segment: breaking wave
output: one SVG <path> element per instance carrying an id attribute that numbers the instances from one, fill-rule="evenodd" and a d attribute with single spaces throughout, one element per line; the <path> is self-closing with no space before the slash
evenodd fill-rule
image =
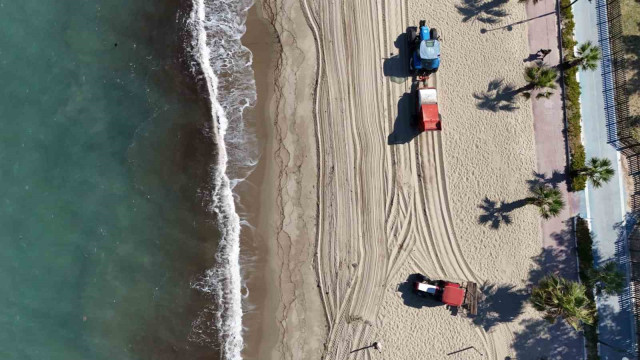
<path id="1" fill-rule="evenodd" d="M 193 0 L 193 7 L 188 22 L 192 37 L 191 50 L 206 84 L 211 104 L 212 122 L 212 134 L 217 146 L 217 158 L 211 169 L 210 210 L 216 214 L 221 235 L 215 257 L 216 266 L 208 271 L 191 286 L 211 296 L 215 303 L 205 310 L 194 323 L 190 339 L 202 343 L 214 343 L 220 346 L 223 359 L 234 360 L 242 359 L 241 352 L 244 346 L 242 330 L 242 293 L 243 283 L 240 266 L 240 240 L 241 220 L 236 211 L 233 188 L 237 182 L 245 178 L 254 166 L 258 156 L 253 136 L 244 130 L 243 109 L 254 105 L 256 100 L 255 82 L 251 66 L 252 60 L 251 52 L 241 44 L 240 40 L 245 31 L 246 14 L 254 0 Z M 212 340 L 212 328 L 216 329 Z"/>

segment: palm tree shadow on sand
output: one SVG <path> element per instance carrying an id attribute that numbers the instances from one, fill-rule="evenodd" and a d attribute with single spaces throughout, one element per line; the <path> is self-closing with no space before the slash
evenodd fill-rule
<path id="1" fill-rule="evenodd" d="M 462 22 L 467 22 L 471 20 L 487 24 L 495 24 L 500 22 L 505 17 L 509 15 L 502 7 L 510 1 L 508 0 L 492 0 L 488 1 L 484 0 L 463 0 L 461 4 L 455 6 L 457 10 L 463 17 Z"/>
<path id="2" fill-rule="evenodd" d="M 487 90 L 482 92 L 474 92 L 473 97 L 477 100 L 476 107 L 481 110 L 486 110 L 494 112 L 503 111 L 511 112 L 516 110 L 519 108 L 515 105 L 519 89 L 511 84 L 505 84 L 503 79 L 497 79 L 491 81 L 488 85 Z"/>
<path id="3" fill-rule="evenodd" d="M 534 197 L 528 197 L 510 202 L 493 200 L 486 196 L 477 207 L 482 210 L 482 214 L 478 217 L 478 223 L 482 225 L 488 225 L 490 228 L 498 230 L 502 225 L 510 225 L 513 221 L 511 213 L 515 210 L 533 203 Z M 546 187 L 556 189 L 560 183 L 566 181 L 566 177 L 564 173 L 554 170 L 549 178 L 543 173 L 533 172 L 533 179 L 527 181 L 530 190 L 533 194 L 537 188 Z"/>
<path id="4" fill-rule="evenodd" d="M 500 284 L 486 283 L 481 286 L 482 297 L 478 304 L 478 315 L 473 318 L 473 323 L 484 328 L 486 332 L 500 323 L 511 322 L 517 318 L 523 311 L 526 303 L 529 297 L 528 291 L 511 284 Z"/>
<path id="5" fill-rule="evenodd" d="M 552 187 L 557 188 L 559 184 L 566 181 L 565 173 L 553 169 L 551 176 L 549 178 L 546 174 L 533 171 L 533 179 L 527 181 L 527 182 L 531 191 L 533 189 L 537 186 L 543 185 L 547 185 Z"/>
<path id="6" fill-rule="evenodd" d="M 510 225 L 512 222 L 511 212 L 528 204 L 527 199 L 522 199 L 510 202 L 500 201 L 500 202 L 492 200 L 487 197 L 486 196 L 478 206 L 483 212 L 478 219 L 478 223 L 482 225 L 488 225 L 490 228 L 498 230 L 502 225 Z"/>

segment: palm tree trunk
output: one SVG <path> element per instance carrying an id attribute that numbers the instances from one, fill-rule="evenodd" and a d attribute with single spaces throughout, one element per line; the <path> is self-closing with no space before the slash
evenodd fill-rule
<path id="1" fill-rule="evenodd" d="M 582 59 L 581 58 L 577 58 L 569 61 L 564 61 L 553 67 L 560 71 L 565 71 L 572 68 L 577 66 L 581 63 Z"/>
<path id="2" fill-rule="evenodd" d="M 526 91 L 531 91 L 534 89 L 534 85 L 532 84 L 527 84 L 513 91 L 516 95 Z"/>
<path id="3" fill-rule="evenodd" d="M 578 1 L 579 0 L 575 0 L 573 1 L 568 5 L 564 7 L 563 8 L 563 9 L 568 8 L 570 7 Z"/>

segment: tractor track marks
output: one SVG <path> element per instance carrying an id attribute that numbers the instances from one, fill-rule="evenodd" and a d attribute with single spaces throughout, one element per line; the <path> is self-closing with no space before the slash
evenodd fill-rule
<path id="1" fill-rule="evenodd" d="M 486 112 L 475 111 L 465 92 L 470 86 L 481 90 L 494 74 L 477 73 L 463 85 L 461 75 L 469 66 L 462 56 L 449 57 L 437 80 L 444 87 L 460 84 L 455 91 L 440 93 L 445 127 L 443 133 L 424 133 L 405 144 L 390 146 L 386 141 L 397 125 L 397 118 L 411 100 L 405 96 L 411 89 L 410 81 L 401 82 L 387 73 L 386 61 L 397 60 L 399 35 L 423 17 L 444 29 L 448 48 L 458 56 L 463 49 L 474 49 L 478 37 L 470 33 L 473 23 L 459 24 L 459 16 L 446 0 L 423 2 L 416 0 L 353 0 L 348 2 L 316 0 L 267 0 L 266 12 L 271 12 L 272 26 L 277 29 L 278 42 L 286 49 L 276 65 L 276 75 L 283 74 L 275 89 L 276 107 L 275 112 L 276 202 L 281 209 L 275 216 L 284 220 L 275 227 L 278 234 L 274 248 L 282 267 L 277 274 L 282 296 L 276 316 L 281 334 L 276 352 L 287 360 L 300 353 L 297 349 L 309 349 L 305 337 L 312 326 L 303 308 L 315 304 L 325 311 L 312 314 L 316 319 L 326 318 L 326 327 L 320 325 L 316 335 L 327 334 L 325 343 L 317 342 L 316 352 L 324 350 L 325 359 L 408 358 L 399 348 L 380 355 L 373 350 L 350 354 L 351 350 L 378 340 L 393 339 L 394 327 L 409 324 L 420 327 L 414 335 L 439 339 L 421 320 L 441 321 L 450 333 L 474 345 L 490 359 L 497 359 L 496 345 L 501 356 L 506 343 L 514 338 L 509 324 L 495 326 L 490 333 L 460 317 L 454 318 L 439 309 L 416 311 L 397 286 L 411 273 L 420 272 L 430 276 L 482 284 L 486 278 L 514 282 L 521 277 L 496 273 L 490 261 L 505 259 L 495 255 L 496 241 L 478 244 L 472 236 L 489 234 L 467 224 L 477 209 L 470 199 L 482 199 L 478 184 L 499 184 L 487 172 L 511 167 L 495 165 L 495 154 L 521 154 L 493 139 L 506 137 L 503 129 L 526 123 L 519 117 L 489 122 Z M 311 62 L 310 37 L 315 47 L 315 74 L 296 70 L 289 72 L 308 81 L 302 88 L 286 76 L 290 63 Z M 297 103 L 292 93 L 306 92 L 312 100 L 312 112 Z M 303 169 L 299 163 L 301 149 L 315 152 L 315 162 Z M 508 135 L 526 146 L 527 129 L 521 126 Z M 306 137 L 295 137 L 306 128 L 316 137 L 313 145 Z M 317 175 L 306 178 L 311 185 L 302 184 L 301 178 L 315 168 Z M 449 180 L 455 188 L 464 188 L 466 199 L 449 187 Z M 473 138 L 467 124 L 474 124 L 473 135 L 482 130 L 482 137 Z M 468 158 L 490 166 L 476 168 Z M 300 275 L 305 269 L 312 275 L 301 282 Z M 505 194 L 512 197 L 517 189 L 505 187 Z M 491 153 L 478 139 L 492 143 Z M 300 286 L 310 284 L 313 288 L 297 291 Z M 305 250 L 309 259 L 297 261 Z M 510 67 L 495 65 L 492 72 Z M 395 338 L 397 344 L 406 344 L 406 340 Z M 319 296 L 315 295 L 314 273 Z M 471 116 L 475 122 L 462 122 Z M 299 238 L 302 233 L 313 239 Z M 509 254 L 524 255 L 513 250 Z M 312 199 L 303 204 L 304 197 Z"/>
<path id="2" fill-rule="evenodd" d="M 455 238 L 448 201 L 441 135 L 437 133 L 423 133 L 411 142 L 401 146 L 386 146 L 387 135 L 393 131 L 396 114 L 396 103 L 402 94 L 410 90 L 410 85 L 394 86 L 383 77 L 380 57 L 390 46 L 389 39 L 395 38 L 396 29 L 408 27 L 408 10 L 405 1 L 396 9 L 389 8 L 398 5 L 387 0 L 355 0 L 351 2 L 328 2 L 317 0 L 299 0 L 313 35 L 317 52 L 316 84 L 314 91 L 314 124 L 318 164 L 315 268 L 329 331 L 325 349 L 325 359 L 347 359 L 351 350 L 371 342 L 383 317 L 379 312 L 386 289 L 406 262 L 411 261 L 425 272 L 465 281 L 479 281 L 465 260 Z M 492 341 L 483 329 L 476 329 L 490 358 L 495 358 Z M 369 353 L 363 353 L 357 358 L 369 358 Z"/>

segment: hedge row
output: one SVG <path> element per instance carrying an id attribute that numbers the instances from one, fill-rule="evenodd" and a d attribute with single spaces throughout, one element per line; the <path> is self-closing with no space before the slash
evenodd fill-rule
<path id="1" fill-rule="evenodd" d="M 579 264 L 579 274 L 581 281 L 587 288 L 587 295 L 594 305 L 595 304 L 593 282 L 589 277 L 589 271 L 595 267 L 593 253 L 592 249 L 593 245 L 593 240 L 586 220 L 578 217 L 576 221 L 576 235 L 577 249 Z M 593 326 L 584 325 L 584 335 L 586 340 L 587 360 L 595 360 L 599 359 L 597 350 L 598 338 L 597 328 L 598 326 L 598 316 L 596 315 Z"/>
<path id="2" fill-rule="evenodd" d="M 577 68 L 572 68 L 564 71 L 566 109 L 567 113 L 568 127 L 568 140 L 571 159 L 570 169 L 571 189 L 573 191 L 585 190 L 587 178 L 583 175 L 574 175 L 579 170 L 584 168 L 586 163 L 586 156 L 584 147 L 581 141 L 581 121 L 580 104 L 579 100 L 581 91 L 579 83 L 577 80 Z M 573 54 L 574 48 L 577 44 L 574 38 L 574 30 L 575 26 L 574 19 L 571 8 L 571 0 L 561 0 L 562 36 L 563 50 L 564 54 Z"/>

